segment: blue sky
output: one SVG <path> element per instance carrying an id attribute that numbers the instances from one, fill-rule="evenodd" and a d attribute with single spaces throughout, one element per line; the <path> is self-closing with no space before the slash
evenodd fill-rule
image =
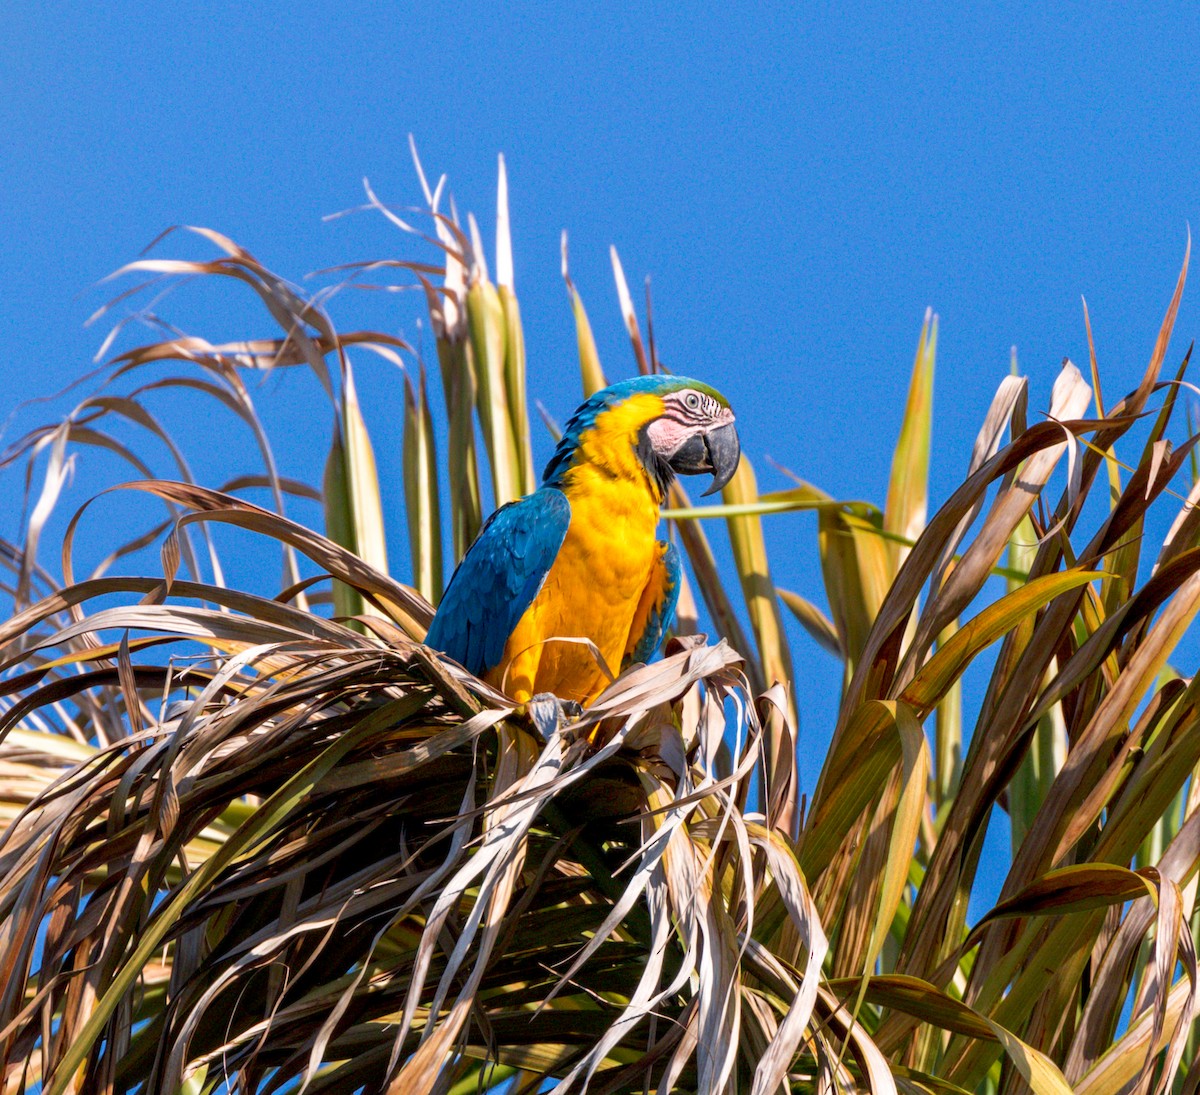
<path id="1" fill-rule="evenodd" d="M 578 400 L 574 338 L 559 270 L 559 232 L 570 231 L 573 276 L 587 303 L 609 375 L 633 370 L 608 269 L 608 245 L 617 244 L 632 284 L 652 275 L 659 351 L 669 367 L 710 380 L 730 397 L 763 490 L 784 485 L 773 459 L 836 495 L 882 500 L 921 318 L 928 305 L 940 314 L 933 495 L 942 500 L 965 468 L 974 434 L 1015 344 L 1035 409 L 1044 409 L 1062 356 L 1087 361 L 1079 297 L 1087 295 L 1109 398 L 1131 389 L 1145 364 L 1199 208 L 1196 175 L 1200 112 L 1193 67 L 1200 12 L 1194 5 L 1056 4 L 455 4 L 54 4 L 8 0 L 0 10 L 0 369 L 9 395 L 54 392 L 85 370 L 104 333 L 82 323 L 113 291 L 94 284 L 175 222 L 222 230 L 288 278 L 354 259 L 412 256 L 411 244 L 375 218 L 321 219 L 360 201 L 362 176 L 399 205 L 420 200 L 406 145 L 412 132 L 430 173 L 447 172 L 459 210 L 474 209 L 491 239 L 497 152 L 509 163 L 517 283 L 530 359 L 530 390 L 561 420 Z M 328 416 L 313 385 L 273 378 L 254 395 L 277 434 L 282 469 L 315 483 L 327 445 Z M 838 669 L 797 631 L 792 634 L 802 681 L 802 778 L 811 790 L 835 709 Z M 269 330 L 237 294 L 189 286 L 160 307 L 180 327 L 218 339 Z M 812 519 L 794 515 L 767 527 L 776 581 L 822 601 Z M 384 476 L 398 482 L 397 374 L 364 361 L 359 377 Z M 333 317 L 344 329 L 361 321 L 418 339 L 416 300 L 357 296 L 336 300 Z M 200 431 L 198 471 L 236 465 L 250 451 L 247 437 Z M 1177 362 L 1197 323 L 1187 294 L 1168 363 Z M 393 510 L 389 526 L 395 571 L 405 570 L 402 516 Z M 204 257 L 205 249 L 179 241 L 160 253 Z"/>

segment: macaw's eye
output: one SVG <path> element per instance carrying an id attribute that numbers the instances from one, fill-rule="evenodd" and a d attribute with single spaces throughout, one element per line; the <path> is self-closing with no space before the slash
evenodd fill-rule
<path id="1" fill-rule="evenodd" d="M 687 408 L 694 410 L 698 409 L 700 405 L 700 398 L 698 394 L 694 392 L 690 392 L 686 394 L 684 401 Z"/>

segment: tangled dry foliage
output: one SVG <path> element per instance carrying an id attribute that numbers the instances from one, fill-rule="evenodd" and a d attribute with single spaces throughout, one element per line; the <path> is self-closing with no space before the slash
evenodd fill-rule
<path id="1" fill-rule="evenodd" d="M 256 293 L 282 334 L 220 345 L 175 332 L 111 358 L 98 393 L 10 446 L 3 459 L 40 485 L 20 545 L 3 544 L 13 613 L 1 628 L 0 1048 L 5 1092 L 541 1092 L 754 1092 L 1196 1092 L 1196 871 L 1200 855 L 1200 685 L 1169 662 L 1200 604 L 1200 487 L 1176 494 L 1193 445 L 1167 441 L 1185 374 L 1160 379 L 1187 263 L 1139 387 L 1108 409 L 1073 364 L 1063 365 L 1045 421 L 1026 423 L 1027 380 L 1005 377 L 982 427 L 965 480 L 925 522 L 935 322 L 923 330 L 886 506 L 839 502 L 806 483 L 760 497 L 748 461 L 715 510 L 693 510 L 679 492 L 671 521 L 691 563 L 677 637 L 660 661 L 625 672 L 580 719 L 512 702 L 419 644 L 441 585 L 442 512 L 456 559 L 480 526 L 482 480 L 500 503 L 529 487 L 534 473 L 502 178 L 496 284 L 490 282 L 477 229 L 436 212 L 441 190 L 425 193 L 439 261 L 356 264 L 349 277 L 385 271 L 424 288 L 437 341 L 450 444 L 442 467 L 423 376 L 408 386 L 403 504 L 409 516 L 413 587 L 387 576 L 378 483 L 348 358 L 371 351 L 399 360 L 405 344 L 374 332 L 337 333 L 320 294 L 305 295 L 218 233 L 200 232 L 219 254 L 208 262 L 143 258 L 120 273 L 232 279 Z M 160 499 L 167 515 L 77 582 L 71 564 L 78 512 L 63 537 L 61 581 L 38 563 L 38 541 L 60 497 L 70 453 L 100 446 L 131 462 L 138 478 L 122 487 Z M 283 517 L 285 496 L 317 493 L 278 475 L 243 374 L 290 366 L 312 369 L 337 408 L 324 489 L 329 539 Z M 180 454 L 173 478 L 156 477 L 120 428 L 171 441 L 149 408 L 182 388 L 235 414 L 257 438 L 264 469 L 212 490 L 193 482 Z M 805 810 L 795 775 L 795 718 L 781 604 L 845 666 L 845 688 L 832 744 Z M 815 510 L 829 613 L 771 582 L 761 525 L 764 515 Z M 226 587 L 211 530 L 230 524 L 282 545 L 286 588 L 269 598 Z M 999 903 L 972 926 L 967 911 L 987 825 L 1008 815 L 1014 851 Z M 700 515 L 727 520 L 749 631 L 715 565 Z M 585 391 L 604 383 L 582 300 L 568 279 Z M 985 650 L 986 694 L 964 735 L 960 678 Z M 161 574 L 105 577 L 113 563 L 161 542 Z M 623 310 L 642 369 L 656 364 L 616 265 Z M 719 641 L 694 637 L 698 593 Z M 267 486 L 273 510 L 240 497 Z M 1148 529 L 1170 526 L 1156 551 Z"/>

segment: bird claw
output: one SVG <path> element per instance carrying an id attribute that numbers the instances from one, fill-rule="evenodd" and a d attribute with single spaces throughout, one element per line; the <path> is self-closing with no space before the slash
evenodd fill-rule
<path id="1" fill-rule="evenodd" d="M 559 729 L 571 721 L 578 719 L 583 714 L 583 706 L 576 701 L 562 699 L 549 692 L 536 694 L 526 703 L 526 709 L 532 722 L 546 741 Z"/>

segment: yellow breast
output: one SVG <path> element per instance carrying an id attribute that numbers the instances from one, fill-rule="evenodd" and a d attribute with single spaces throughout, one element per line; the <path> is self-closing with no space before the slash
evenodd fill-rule
<path id="1" fill-rule="evenodd" d="M 580 457 L 560 485 L 571 504 L 571 520 L 564 542 L 539 594 L 510 637 L 501 663 L 487 675 L 490 681 L 521 702 L 542 691 L 585 704 L 596 697 L 619 670 L 630 641 L 630 630 L 639 601 L 656 563 L 656 530 L 661 502 L 634 452 L 639 427 L 662 408 L 658 397 L 636 397 L 598 417 L 597 426 L 580 440 Z M 629 406 L 653 399 L 655 405 Z"/>

